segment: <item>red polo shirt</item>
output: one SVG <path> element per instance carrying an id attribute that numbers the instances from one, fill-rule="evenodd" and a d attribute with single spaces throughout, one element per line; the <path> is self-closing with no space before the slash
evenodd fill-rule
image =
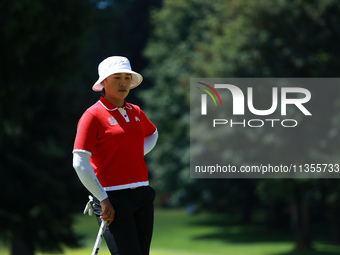
<path id="1" fill-rule="evenodd" d="M 148 185 L 148 174 L 144 159 L 144 138 L 154 133 L 156 128 L 138 106 L 125 102 L 124 108 L 119 108 L 114 106 L 101 96 L 99 101 L 85 111 L 78 123 L 77 133 L 75 138 L 74 151 L 82 151 L 91 154 L 90 162 L 100 183 L 106 191 L 122 189 Z"/>

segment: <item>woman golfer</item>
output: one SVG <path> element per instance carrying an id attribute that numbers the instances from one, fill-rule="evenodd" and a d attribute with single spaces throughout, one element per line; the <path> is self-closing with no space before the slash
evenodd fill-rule
<path id="1" fill-rule="evenodd" d="M 153 202 L 156 192 L 149 186 L 147 169 L 144 160 L 144 155 L 151 151 L 155 145 L 158 137 L 157 129 L 138 106 L 129 103 L 125 100 L 130 90 L 138 86 L 142 81 L 142 76 L 132 70 L 128 59 L 124 57 L 113 56 L 102 61 L 98 66 L 99 78 L 92 88 L 95 91 L 101 91 L 102 95 L 97 103 L 88 108 L 79 120 L 73 153 L 73 165 L 82 183 L 94 196 L 94 209 L 98 222 L 107 221 L 108 225 L 104 234 L 105 239 L 111 254 L 128 255 L 149 255 L 153 226 Z"/>

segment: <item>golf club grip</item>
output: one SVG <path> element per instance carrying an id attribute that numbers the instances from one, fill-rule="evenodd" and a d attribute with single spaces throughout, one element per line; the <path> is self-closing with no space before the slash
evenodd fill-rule
<path id="1" fill-rule="evenodd" d="M 101 226 L 100 224 L 100 229 L 99 229 L 95 244 L 92 252 L 92 255 L 97 255 L 99 251 L 100 246 L 102 238 L 106 228 L 107 224 L 107 222 L 106 221 L 102 221 Z"/>

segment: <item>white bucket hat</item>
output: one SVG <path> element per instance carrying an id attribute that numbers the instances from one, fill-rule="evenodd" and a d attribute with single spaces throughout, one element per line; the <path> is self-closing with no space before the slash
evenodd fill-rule
<path id="1" fill-rule="evenodd" d="M 140 74 L 131 70 L 131 66 L 129 60 L 125 57 L 115 56 L 111 56 L 113 57 L 109 57 L 104 60 L 99 64 L 98 69 L 99 78 L 93 86 L 92 89 L 95 91 L 100 91 L 104 88 L 101 82 L 109 76 L 116 73 L 131 73 L 132 75 L 131 89 L 135 88 L 136 87 L 142 82 L 143 78 Z"/>

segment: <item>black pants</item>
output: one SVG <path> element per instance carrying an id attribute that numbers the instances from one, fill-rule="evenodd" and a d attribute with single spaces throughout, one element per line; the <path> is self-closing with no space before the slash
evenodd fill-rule
<path id="1" fill-rule="evenodd" d="M 127 189 L 107 192 L 110 200 L 115 211 L 114 221 L 105 229 L 104 238 L 112 255 L 149 255 L 151 241 L 153 229 L 154 210 L 153 203 L 155 196 L 155 191 L 149 186 L 144 186 L 133 189 Z M 94 198 L 94 212 L 96 215 L 98 223 L 101 224 L 100 213 L 102 212 L 100 204 L 98 200 Z"/>

